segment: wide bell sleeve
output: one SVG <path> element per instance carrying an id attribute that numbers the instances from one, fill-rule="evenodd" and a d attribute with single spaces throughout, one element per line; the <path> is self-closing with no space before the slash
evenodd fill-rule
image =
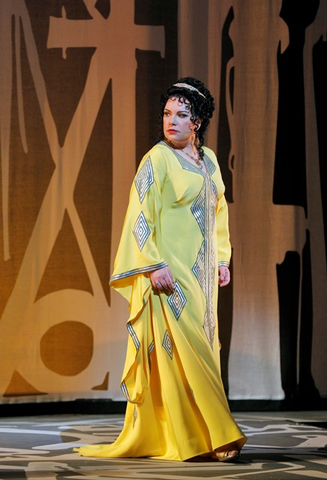
<path id="1" fill-rule="evenodd" d="M 141 275 L 146 278 L 148 273 L 168 265 L 158 251 L 156 243 L 157 223 L 161 208 L 161 193 L 165 178 L 165 164 L 164 159 L 160 158 L 160 150 L 154 148 L 142 159 L 131 188 L 128 207 L 125 218 L 120 241 L 115 260 L 113 273 L 109 284 L 117 290 L 130 302 L 131 296 L 131 290 L 136 278 Z"/>
<path id="2" fill-rule="evenodd" d="M 129 303 L 129 317 L 127 323 L 127 328 L 129 335 L 125 365 L 121 383 L 121 388 L 127 400 L 132 403 L 139 404 L 143 403 L 150 379 L 151 362 L 150 357 L 154 344 L 151 323 L 151 308 L 148 300 L 152 290 L 149 273 L 154 270 L 162 268 L 168 264 L 158 251 L 156 240 L 160 226 L 160 213 L 162 205 L 162 199 L 161 194 L 165 179 L 165 158 L 160 153 L 160 149 L 155 147 L 143 159 L 136 174 L 131 188 L 129 202 L 122 231 L 121 238 L 114 264 L 114 270 L 109 284 L 126 298 Z"/>

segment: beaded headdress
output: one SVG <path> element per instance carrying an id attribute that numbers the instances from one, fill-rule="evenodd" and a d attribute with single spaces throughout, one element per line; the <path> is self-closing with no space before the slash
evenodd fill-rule
<path id="1" fill-rule="evenodd" d="M 204 94 L 202 93 L 196 88 L 186 83 L 177 83 L 172 86 L 176 87 L 183 88 L 193 91 L 197 92 L 200 95 L 205 98 L 206 98 Z"/>

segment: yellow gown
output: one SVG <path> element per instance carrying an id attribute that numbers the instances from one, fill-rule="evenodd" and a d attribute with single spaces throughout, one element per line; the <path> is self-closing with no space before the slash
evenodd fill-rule
<path id="1" fill-rule="evenodd" d="M 220 170 L 214 153 L 204 146 L 206 169 L 201 170 L 186 160 L 164 142 L 160 142 L 149 151 L 140 164 L 131 189 L 129 205 L 110 283 L 116 289 L 128 300 L 130 315 L 127 324 L 129 334 L 126 358 L 121 387 L 128 401 L 123 431 L 113 444 L 83 446 L 77 450 L 81 456 L 106 457 L 153 457 L 172 460 L 185 460 L 235 442 L 240 449 L 246 440 L 230 413 L 221 378 L 217 315 L 218 265 L 229 265 L 231 251 L 228 229 L 228 212 Z M 175 283 L 175 290 L 171 295 L 157 294 L 152 289 L 148 272 L 169 264 Z"/>

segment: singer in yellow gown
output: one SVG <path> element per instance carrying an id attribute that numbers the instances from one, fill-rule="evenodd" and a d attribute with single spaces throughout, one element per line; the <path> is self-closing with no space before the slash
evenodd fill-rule
<path id="1" fill-rule="evenodd" d="M 203 147 L 202 168 L 189 161 L 165 141 L 161 141 L 146 154 L 140 164 L 131 189 L 128 207 L 110 285 L 125 297 L 129 305 L 129 316 L 127 327 L 129 334 L 126 358 L 121 387 L 128 402 L 123 430 L 115 443 L 85 446 L 78 449 L 79 455 L 98 457 L 152 457 L 171 460 L 185 460 L 230 446 L 240 451 L 246 439 L 231 415 L 222 384 L 220 368 L 220 349 L 217 320 L 218 266 L 229 265 L 231 251 L 228 226 L 228 209 L 224 194 L 225 189 L 216 157 L 210 149 Z M 174 279 L 174 290 L 170 294 L 156 291 L 150 281 L 150 273 L 169 265 Z"/>

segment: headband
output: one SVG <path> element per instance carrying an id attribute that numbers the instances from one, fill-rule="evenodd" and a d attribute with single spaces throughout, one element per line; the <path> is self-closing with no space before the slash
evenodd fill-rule
<path id="1" fill-rule="evenodd" d="M 197 92 L 200 95 L 205 98 L 206 98 L 204 94 L 202 93 L 196 88 L 186 83 L 177 83 L 172 86 L 177 87 L 184 88 L 186 89 Z"/>

